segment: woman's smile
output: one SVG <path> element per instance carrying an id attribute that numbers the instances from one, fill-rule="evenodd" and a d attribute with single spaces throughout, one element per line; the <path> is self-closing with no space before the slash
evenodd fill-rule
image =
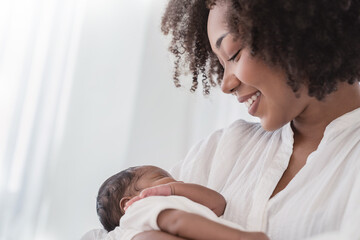
<path id="1" fill-rule="evenodd" d="M 248 110 L 249 114 L 254 115 L 255 115 L 257 109 L 260 101 L 261 92 L 260 91 L 256 91 L 256 92 L 243 96 L 238 96 L 237 92 L 234 92 L 234 94 L 237 98 L 240 103 L 244 103 Z"/>

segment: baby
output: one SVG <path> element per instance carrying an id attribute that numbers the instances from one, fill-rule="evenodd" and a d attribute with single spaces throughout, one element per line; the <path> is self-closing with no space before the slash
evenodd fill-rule
<path id="1" fill-rule="evenodd" d="M 96 205 L 97 211 L 100 221 L 106 230 L 109 232 L 115 229 L 129 228 L 133 229 L 138 227 L 127 223 L 132 221 L 141 226 L 155 226 L 150 229 L 138 229 L 138 233 L 147 230 L 161 230 L 168 233 L 185 238 L 196 239 L 241 239 L 246 233 L 241 231 L 239 226 L 218 217 L 224 213 L 226 202 L 223 196 L 215 191 L 200 185 L 181 182 L 176 180 L 168 173 L 164 170 L 154 166 L 141 166 L 137 167 L 131 167 L 112 176 L 105 181 L 100 188 L 98 193 Z M 156 223 L 143 223 L 149 214 L 154 215 L 147 218 L 151 219 Z M 169 199 L 174 199 L 165 204 L 162 210 L 160 206 L 163 201 L 169 201 Z M 145 208 L 140 205 L 146 202 L 151 205 Z M 179 207 L 178 203 L 184 201 L 184 207 Z M 173 201 L 178 206 L 172 206 Z M 119 235 L 126 236 L 123 232 Z M 166 198 L 155 196 L 167 196 Z M 133 218 L 129 214 L 135 215 Z M 119 224 L 121 228 L 116 228 Z M 154 197 L 146 198 L 153 195 Z M 161 210 L 153 210 L 157 208 Z"/>

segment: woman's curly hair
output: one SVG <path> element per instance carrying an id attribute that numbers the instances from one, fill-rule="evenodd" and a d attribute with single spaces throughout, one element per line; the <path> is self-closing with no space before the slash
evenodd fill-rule
<path id="1" fill-rule="evenodd" d="M 223 75 L 223 69 L 216 57 L 212 52 L 207 36 L 207 19 L 210 7 L 220 1 L 228 1 L 229 7 L 226 18 L 229 30 L 235 37 L 239 37 L 245 46 L 249 48 L 253 56 L 263 60 L 270 66 L 279 66 L 286 72 L 288 85 L 296 92 L 302 84 L 307 86 L 309 96 L 315 97 L 320 100 L 330 93 L 336 91 L 338 82 L 347 82 L 352 84 L 360 79 L 360 0 L 275 0 L 271 1 L 265 0 L 170 0 L 162 20 L 162 30 L 165 35 L 171 34 L 172 40 L 169 49 L 175 56 L 175 66 L 174 81 L 176 86 L 180 86 L 179 77 L 182 70 L 180 66 L 184 65 L 189 67 L 193 77 L 192 91 L 196 90 L 198 76 L 202 77 L 204 94 L 209 94 L 210 87 L 215 85 L 214 78 L 220 83 Z"/>

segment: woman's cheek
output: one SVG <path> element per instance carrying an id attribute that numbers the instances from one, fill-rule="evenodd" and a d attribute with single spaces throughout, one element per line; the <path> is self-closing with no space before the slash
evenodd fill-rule
<path id="1" fill-rule="evenodd" d="M 258 71 L 262 69 L 258 69 L 253 63 L 253 62 L 247 54 L 248 53 L 244 53 L 240 58 L 236 68 L 236 77 L 243 83 L 249 85 L 256 85 L 256 81 L 257 82 L 255 77 Z"/>

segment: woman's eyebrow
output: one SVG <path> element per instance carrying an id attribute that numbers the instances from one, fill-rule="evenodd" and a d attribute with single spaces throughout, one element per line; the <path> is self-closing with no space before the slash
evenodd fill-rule
<path id="1" fill-rule="evenodd" d="M 228 32 L 224 34 L 217 39 L 216 43 L 216 47 L 219 49 L 221 44 L 223 40 L 229 33 L 230 32 Z"/>

